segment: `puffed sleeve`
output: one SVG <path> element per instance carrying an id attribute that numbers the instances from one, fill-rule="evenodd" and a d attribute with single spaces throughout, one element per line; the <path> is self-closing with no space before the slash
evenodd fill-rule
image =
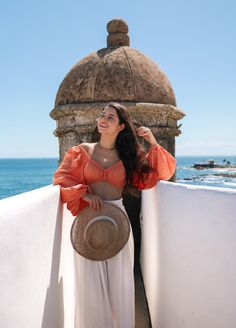
<path id="1" fill-rule="evenodd" d="M 82 209 L 88 205 L 82 198 L 85 194 L 89 192 L 89 187 L 85 183 L 83 175 L 83 166 L 85 162 L 85 157 L 82 151 L 79 146 L 75 146 L 70 149 L 65 155 L 63 160 L 61 164 L 55 172 L 53 178 L 53 185 L 60 185 L 60 190 L 61 200 L 63 203 L 67 203 L 67 208 L 71 211 L 72 215 L 76 216 Z"/>
<path id="2" fill-rule="evenodd" d="M 169 180 L 173 175 L 175 171 L 176 167 L 176 160 L 168 151 L 158 144 L 155 145 L 151 145 L 149 150 L 146 156 L 149 165 L 154 169 L 148 173 L 144 174 L 144 178 L 138 181 L 137 176 L 135 177 L 134 186 L 140 190 L 152 188 L 156 185 L 158 181 L 163 180 Z"/>

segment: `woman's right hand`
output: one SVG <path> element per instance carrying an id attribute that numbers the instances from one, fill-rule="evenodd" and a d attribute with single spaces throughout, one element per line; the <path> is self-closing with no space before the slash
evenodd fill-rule
<path id="1" fill-rule="evenodd" d="M 82 197 L 84 201 L 88 202 L 91 209 L 95 211 L 99 211 L 103 206 L 103 202 L 100 196 L 99 196 L 92 194 L 88 194 L 90 193 L 86 194 L 86 195 Z"/>

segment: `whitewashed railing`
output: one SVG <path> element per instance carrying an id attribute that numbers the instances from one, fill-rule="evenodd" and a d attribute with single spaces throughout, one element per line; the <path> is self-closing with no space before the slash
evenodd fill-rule
<path id="1" fill-rule="evenodd" d="M 236 290 L 236 190 L 198 187 L 170 183 L 162 181 L 155 188 L 143 192 L 142 205 L 142 254 L 141 258 L 142 270 L 153 328 L 236 328 L 235 298 Z M 70 227 L 73 220 L 71 214 L 59 203 L 59 187 L 48 186 L 0 201 L 0 326 L 7 328 L 74 328 L 74 291 L 73 252 L 69 238 Z"/>
<path id="2" fill-rule="evenodd" d="M 236 190 L 228 189 L 177 184 L 162 181 L 155 188 L 143 192 L 142 201 L 143 220 L 142 225 L 142 271 L 151 318 L 153 328 L 236 328 Z"/>
<path id="3" fill-rule="evenodd" d="M 0 201 L 0 327 L 9 328 L 73 328 L 74 308 L 73 281 L 73 265 L 72 252 L 69 240 L 69 228 L 73 218 L 67 210 L 64 211 L 59 201 L 59 188 L 50 186 L 11 197 Z"/>

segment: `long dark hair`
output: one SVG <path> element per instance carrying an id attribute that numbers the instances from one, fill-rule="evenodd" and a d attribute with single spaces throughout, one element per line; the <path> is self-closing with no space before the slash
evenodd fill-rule
<path id="1" fill-rule="evenodd" d="M 108 104 L 103 108 L 111 107 L 115 109 L 119 119 L 119 124 L 124 124 L 125 128 L 119 132 L 115 144 L 115 146 L 118 152 L 119 156 L 123 163 L 126 173 L 126 184 L 124 190 L 129 192 L 135 195 L 134 184 L 133 186 L 134 179 L 134 175 L 136 175 L 136 179 L 143 181 L 145 175 L 153 169 L 149 166 L 145 156 L 145 152 L 143 147 L 138 143 L 137 139 L 137 135 L 129 113 L 127 109 L 122 105 L 118 103 L 112 102 Z"/>

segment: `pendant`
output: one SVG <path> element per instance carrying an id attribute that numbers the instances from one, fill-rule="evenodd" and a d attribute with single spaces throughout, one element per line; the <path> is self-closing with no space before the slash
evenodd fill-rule
<path id="1" fill-rule="evenodd" d="M 107 162 L 107 158 L 102 159 L 105 161 L 103 162 Z"/>

